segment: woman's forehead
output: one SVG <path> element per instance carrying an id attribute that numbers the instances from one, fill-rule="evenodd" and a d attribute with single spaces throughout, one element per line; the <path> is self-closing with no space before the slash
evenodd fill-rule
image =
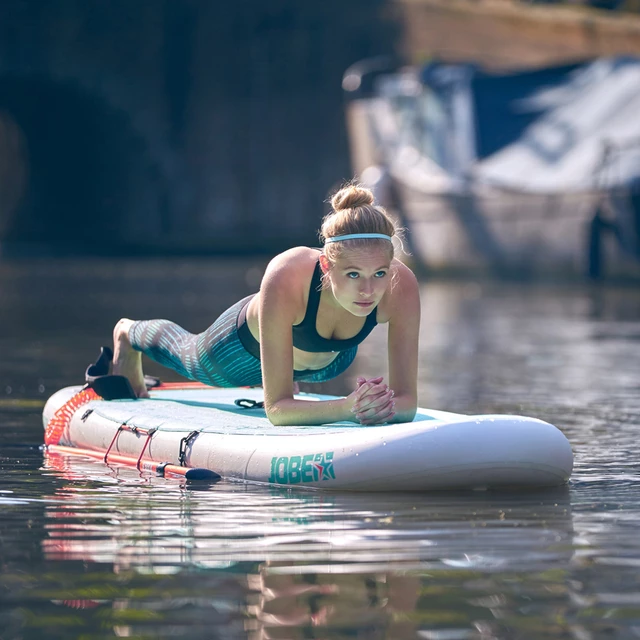
<path id="1" fill-rule="evenodd" d="M 355 267 L 365 269 L 374 268 L 389 267 L 391 262 L 391 257 L 390 252 L 380 248 L 364 248 L 360 249 L 347 249 L 341 252 L 340 256 L 336 260 L 336 264 L 339 268 L 350 267 Z"/>

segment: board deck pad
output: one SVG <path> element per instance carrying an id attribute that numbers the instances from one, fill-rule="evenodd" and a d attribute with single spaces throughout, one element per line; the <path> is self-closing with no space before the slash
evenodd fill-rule
<path id="1" fill-rule="evenodd" d="M 150 390 L 151 399 L 142 399 L 135 401 L 111 401 L 108 406 L 108 416 L 101 407 L 104 403 L 94 408 L 97 413 L 121 422 L 147 428 L 158 427 L 178 431 L 191 431 L 195 424 L 205 432 L 224 434 L 273 435 L 290 435 L 294 432 L 300 432 L 306 435 L 316 434 L 321 435 L 333 434 L 364 428 L 368 429 L 377 428 L 348 421 L 338 422 L 316 426 L 274 426 L 267 418 L 264 408 L 242 408 L 235 405 L 235 400 L 245 398 L 252 400 L 262 400 L 262 391 L 250 389 L 231 390 L 221 389 L 176 389 L 166 390 Z M 423 411 L 418 413 L 412 424 L 422 421 L 436 421 L 436 416 Z M 299 394 L 298 398 L 313 401 L 332 398 L 328 396 L 306 394 Z"/>

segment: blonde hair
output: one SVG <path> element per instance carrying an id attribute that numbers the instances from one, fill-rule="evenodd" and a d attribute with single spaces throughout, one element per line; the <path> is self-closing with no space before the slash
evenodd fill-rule
<path id="1" fill-rule="evenodd" d="M 394 237 L 398 234 L 399 230 L 395 222 L 387 213 L 383 207 L 375 205 L 373 193 L 368 189 L 356 184 L 349 184 L 335 193 L 331 199 L 332 212 L 324 217 L 319 235 L 322 243 L 328 238 L 357 233 L 379 233 Z M 324 245 L 324 253 L 331 262 L 335 262 L 342 254 L 346 250 L 357 248 L 386 248 L 390 253 L 390 258 L 394 257 L 394 247 L 392 243 L 383 239 L 367 238 L 341 241 Z"/>

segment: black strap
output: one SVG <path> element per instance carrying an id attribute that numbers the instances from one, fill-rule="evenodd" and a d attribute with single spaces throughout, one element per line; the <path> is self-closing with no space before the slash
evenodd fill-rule
<path id="1" fill-rule="evenodd" d="M 160 386 L 162 383 L 161 379 L 157 377 L 148 375 L 144 375 L 144 379 L 145 385 L 147 389 L 152 389 Z"/>
<path id="2" fill-rule="evenodd" d="M 253 409 L 255 408 L 260 409 L 264 408 L 264 401 L 259 401 L 248 399 L 241 398 L 234 401 L 234 404 L 239 407 L 245 409 Z"/>
<path id="3" fill-rule="evenodd" d="M 125 376 L 115 375 L 105 375 L 94 378 L 86 384 L 84 389 L 91 388 L 100 396 L 105 400 L 128 399 L 136 401 L 137 397 L 129 381 Z"/>
<path id="4" fill-rule="evenodd" d="M 89 365 L 86 370 L 85 375 L 85 382 L 91 382 L 98 377 L 104 376 L 109 374 L 110 365 L 113 358 L 113 352 L 108 346 L 102 346 L 100 352 L 100 354 L 95 363 Z"/>
<path id="5" fill-rule="evenodd" d="M 316 324 L 317 314 L 320 302 L 321 293 L 322 275 L 319 259 L 315 266 L 310 285 L 307 306 L 304 318 L 296 327 L 304 327 L 310 324 L 315 330 Z"/>
<path id="6" fill-rule="evenodd" d="M 85 373 L 86 388 L 93 388 L 104 400 L 123 399 L 135 399 L 137 398 L 127 378 L 123 376 L 109 374 L 110 366 L 113 359 L 113 351 L 107 346 L 102 346 L 96 362 L 88 366 Z M 161 379 L 148 375 L 143 377 L 147 389 L 155 388 L 161 385 Z"/>
<path id="7" fill-rule="evenodd" d="M 164 477 L 165 475 L 166 466 L 172 463 L 168 462 L 163 462 L 156 467 L 156 474 L 160 476 Z"/>

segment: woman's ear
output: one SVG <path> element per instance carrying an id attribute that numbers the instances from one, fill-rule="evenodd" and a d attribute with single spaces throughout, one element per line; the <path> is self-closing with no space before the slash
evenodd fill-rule
<path id="1" fill-rule="evenodd" d="M 331 263 L 329 260 L 324 254 L 320 254 L 319 259 L 320 266 L 323 273 L 325 275 L 330 271 L 331 267 Z"/>

